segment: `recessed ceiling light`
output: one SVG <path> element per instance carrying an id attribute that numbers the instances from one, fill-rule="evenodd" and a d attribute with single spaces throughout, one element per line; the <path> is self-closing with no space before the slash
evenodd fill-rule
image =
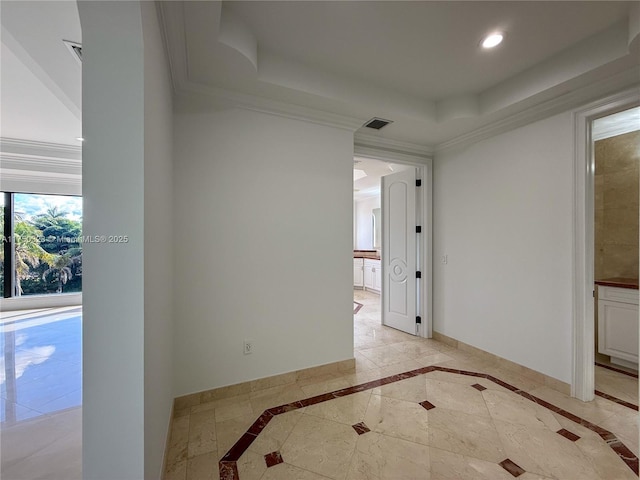
<path id="1" fill-rule="evenodd" d="M 504 33 L 495 32 L 485 37 L 481 44 L 483 48 L 488 49 L 493 48 L 500 44 L 504 38 Z"/>
<path id="2" fill-rule="evenodd" d="M 76 137 L 76 140 L 82 142 L 84 142 L 85 139 L 82 137 Z"/>

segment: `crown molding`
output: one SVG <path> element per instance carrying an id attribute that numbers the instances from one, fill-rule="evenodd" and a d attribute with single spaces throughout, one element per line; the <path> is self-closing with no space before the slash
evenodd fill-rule
<path id="1" fill-rule="evenodd" d="M 81 179 L 82 174 L 81 147 L 7 138 L 0 138 L 0 172 L 5 176 L 18 171 L 23 175 L 40 177 L 46 175 L 59 179 L 64 177 Z"/>
<path id="2" fill-rule="evenodd" d="M 3 191 L 29 193 L 36 194 L 71 195 L 81 195 L 82 191 L 82 180 L 80 176 L 74 176 L 55 174 L 48 172 L 28 172 L 17 170 L 10 170 L 0 169 L 0 187 Z"/>
<path id="3" fill-rule="evenodd" d="M 164 2 L 156 2 L 156 12 L 160 27 L 160 31 L 163 45 L 165 58 L 167 63 L 172 90 L 177 92 L 177 87 L 176 89 L 177 81 L 175 78 L 175 69 L 172 58 L 169 37 L 170 34 L 168 30 L 169 28 L 168 24 L 169 20 L 165 10 Z"/>
<path id="4" fill-rule="evenodd" d="M 168 56 L 172 82 L 175 94 L 180 95 L 200 95 L 218 101 L 222 101 L 229 106 L 313 123 L 347 130 L 353 132 L 362 126 L 366 119 L 337 114 L 255 95 L 243 93 L 224 88 L 200 84 L 189 79 L 185 29 L 183 5 L 170 5 L 160 2 L 159 14 L 161 19 L 163 35 Z M 173 8 L 173 15 L 168 11 Z"/>
<path id="5" fill-rule="evenodd" d="M 640 68 L 635 66 L 611 77 L 606 78 L 581 88 L 574 90 L 538 104 L 472 131 L 436 145 L 434 153 L 440 153 L 453 148 L 461 148 L 508 131 L 581 106 L 587 102 L 599 96 L 605 95 L 620 89 L 631 90 L 640 88 L 638 81 L 640 74 Z"/>
<path id="6" fill-rule="evenodd" d="M 434 151 L 433 147 L 400 141 L 396 140 L 368 134 L 360 132 L 356 132 L 354 136 L 354 143 L 358 150 L 374 150 L 383 151 L 395 154 L 399 154 L 415 158 L 424 159 L 432 158 Z"/>
<path id="7" fill-rule="evenodd" d="M 403 153 L 396 151 L 385 150 L 378 148 L 359 145 L 354 145 L 354 157 L 363 157 L 390 163 L 397 163 L 417 166 L 428 165 L 432 158 L 433 157 L 420 156 Z"/>
<path id="8" fill-rule="evenodd" d="M 177 81 L 178 89 L 175 93 L 186 95 L 203 95 L 215 100 L 222 100 L 229 106 L 308 122 L 346 130 L 354 132 L 362 126 L 366 119 L 358 118 L 342 115 L 258 96 L 238 92 L 223 88 L 203 85 L 183 79 Z"/>
<path id="9" fill-rule="evenodd" d="M 49 194 L 80 194 L 82 185 L 82 147 L 8 138 L 0 138 L 0 188 L 7 191 L 13 191 Z"/>
<path id="10" fill-rule="evenodd" d="M 24 173 L 23 171 L 17 170 L 2 169 L 2 182 L 14 181 L 27 182 L 33 182 L 56 185 L 60 184 L 67 185 L 75 185 L 80 186 L 82 182 L 81 176 L 71 176 L 60 174 L 56 175 L 49 172 L 32 172 Z"/>
<path id="11" fill-rule="evenodd" d="M 566 93 L 559 92 L 555 98 L 548 100 L 541 94 L 537 100 L 532 97 L 509 105 L 494 112 L 483 112 L 475 97 L 466 98 L 463 102 L 448 100 L 441 103 L 441 117 L 447 117 L 462 109 L 485 124 L 474 130 L 454 137 L 444 142 L 427 145 L 412 144 L 357 132 L 368 118 L 360 118 L 323 111 L 282 100 L 274 100 L 260 94 L 245 93 L 228 88 L 194 82 L 189 76 L 184 4 L 177 2 L 159 2 L 159 9 L 165 45 L 168 55 L 172 80 L 175 94 L 197 95 L 230 108 L 240 108 L 348 130 L 354 133 L 354 148 L 357 154 L 374 158 L 403 158 L 406 163 L 425 163 L 423 159 L 430 159 L 437 153 L 457 147 L 462 147 L 558 113 L 578 107 L 596 98 L 628 87 L 638 81 L 639 76 L 637 67 L 622 72 L 609 78 L 594 82 L 590 85 L 572 90 Z"/>
<path id="12" fill-rule="evenodd" d="M 82 156 L 82 146 L 76 146 L 50 143 L 1 137 L 0 140 L 0 153 L 2 156 L 12 154 L 16 156 L 45 159 L 55 159 L 81 162 Z"/>
<path id="13" fill-rule="evenodd" d="M 0 152 L 0 170 L 21 170 L 33 172 L 51 173 L 56 174 L 75 175 L 81 178 L 82 172 L 82 166 L 81 162 L 76 160 L 58 159 L 46 157 L 25 156 L 12 154 L 7 154 Z"/>

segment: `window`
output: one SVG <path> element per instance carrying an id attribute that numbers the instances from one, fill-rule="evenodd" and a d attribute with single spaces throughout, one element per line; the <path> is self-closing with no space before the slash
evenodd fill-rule
<path id="1" fill-rule="evenodd" d="M 5 224 L 5 193 L 0 191 L 0 234 L 3 240 L 0 246 L 0 288 L 2 292 L 2 296 L 6 298 L 5 291 L 5 279 L 4 275 L 5 265 L 5 253 L 6 233 L 4 228 Z"/>
<path id="2" fill-rule="evenodd" d="M 4 237 L 13 241 L 3 241 L 2 284 L 4 297 L 56 294 L 78 292 L 82 291 L 82 198 L 74 196 L 48 195 L 17 193 L 3 193 L 2 214 Z"/>

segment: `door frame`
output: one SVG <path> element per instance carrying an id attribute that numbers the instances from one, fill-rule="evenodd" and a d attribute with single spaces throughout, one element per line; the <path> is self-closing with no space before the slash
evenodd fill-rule
<path id="1" fill-rule="evenodd" d="M 574 170 L 573 247 L 573 326 L 571 395 L 583 401 L 590 401 L 594 399 L 595 383 L 595 317 L 594 292 L 595 222 L 594 198 L 595 160 L 592 145 L 591 127 L 593 120 L 640 105 L 640 91 L 635 87 L 613 95 L 609 96 L 585 106 L 573 112 L 574 131 Z"/>
<path id="2" fill-rule="evenodd" d="M 423 301 L 422 323 L 416 335 L 425 338 L 431 338 L 433 333 L 433 324 L 432 320 L 433 304 L 433 210 L 432 206 L 433 192 L 433 157 L 407 153 L 393 152 L 373 147 L 354 144 L 354 156 L 378 160 L 386 162 L 416 167 L 418 171 L 418 175 L 422 182 L 421 186 L 422 192 L 420 205 L 422 229 L 420 245 L 421 257 L 418 267 L 422 273 L 422 280 L 420 284 L 420 297 Z M 380 295 L 385 295 L 383 290 Z"/>

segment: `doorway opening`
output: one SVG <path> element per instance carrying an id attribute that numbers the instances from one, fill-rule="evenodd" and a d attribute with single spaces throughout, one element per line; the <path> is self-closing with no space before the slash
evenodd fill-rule
<path id="1" fill-rule="evenodd" d="M 354 253 L 354 346 L 358 357 L 358 349 L 381 347 L 388 341 L 403 341 L 417 337 L 430 337 L 431 304 L 430 300 L 431 278 L 431 253 L 430 162 L 395 161 L 391 158 L 376 156 L 359 156 L 354 159 L 353 243 Z M 415 244 L 404 272 L 407 276 L 406 281 L 395 289 L 395 295 L 401 297 L 407 306 L 407 314 L 411 319 L 411 325 L 404 327 L 396 325 L 389 321 L 389 315 L 384 313 L 390 298 L 393 304 L 393 287 L 389 288 L 391 269 L 384 261 L 393 257 L 385 252 L 385 247 L 391 246 L 395 237 L 389 235 L 390 231 L 400 230 L 399 224 L 404 225 L 405 235 L 410 229 L 411 243 Z M 415 208 L 390 210 L 389 186 L 399 183 L 416 190 L 419 183 L 424 186 L 421 192 L 412 196 L 406 203 L 413 202 Z M 404 289 L 412 294 L 396 293 Z M 424 323 L 418 325 L 419 317 L 424 318 Z M 400 216 L 401 212 L 404 220 L 395 222 Z"/>
<path id="2" fill-rule="evenodd" d="M 636 89 L 630 89 L 594 102 L 574 112 L 574 244 L 573 267 L 573 366 L 571 388 L 571 396 L 586 402 L 594 400 L 596 392 L 595 378 L 596 362 L 596 337 L 595 312 L 596 306 L 595 250 L 596 246 L 595 235 L 595 174 L 594 121 L 627 110 L 640 106 L 640 95 Z M 635 328 L 637 329 L 638 315 L 636 311 L 635 318 Z M 635 338 L 639 335 L 636 329 Z M 638 271 L 636 266 L 636 280 Z"/>
<path id="3" fill-rule="evenodd" d="M 396 164 L 370 158 L 356 157 L 354 161 L 354 252 L 353 256 L 354 276 L 354 329 L 356 345 L 364 340 L 360 338 L 366 331 L 372 338 L 372 345 L 380 335 L 382 323 L 382 267 L 381 260 L 383 236 L 382 231 L 382 219 L 381 180 L 383 176 L 413 168 L 407 165 Z"/>
<path id="4" fill-rule="evenodd" d="M 594 119 L 591 126 L 591 145 L 595 167 L 594 176 L 594 267 L 595 289 L 594 321 L 595 343 L 595 394 L 611 396 L 633 405 L 638 405 L 638 301 L 639 207 L 640 161 L 640 107 L 635 107 Z"/>

